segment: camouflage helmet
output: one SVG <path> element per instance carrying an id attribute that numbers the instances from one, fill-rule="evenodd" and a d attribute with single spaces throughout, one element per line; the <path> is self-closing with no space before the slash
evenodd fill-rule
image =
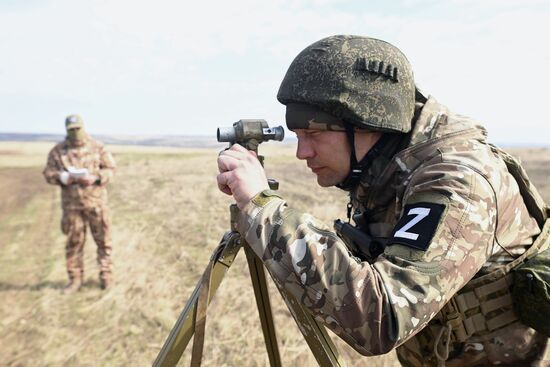
<path id="1" fill-rule="evenodd" d="M 411 130 L 411 122 L 414 113 L 415 97 L 415 85 L 411 66 L 401 51 L 389 43 L 376 39 L 358 36 L 338 35 L 325 38 L 310 45 L 296 57 L 290 66 L 282 82 L 277 97 L 282 104 L 287 105 L 298 104 L 305 104 L 319 109 L 357 127 L 385 132 L 407 132 Z"/>

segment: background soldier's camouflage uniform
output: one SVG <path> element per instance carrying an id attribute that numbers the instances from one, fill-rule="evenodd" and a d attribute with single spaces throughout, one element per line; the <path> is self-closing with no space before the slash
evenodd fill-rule
<path id="1" fill-rule="evenodd" d="M 83 277 L 83 249 L 86 237 L 86 224 L 88 224 L 92 235 L 97 245 L 97 259 L 100 269 L 100 281 L 110 281 L 112 272 L 111 253 L 112 249 L 109 211 L 107 205 L 107 195 L 106 186 L 113 176 L 115 168 L 115 162 L 111 154 L 105 150 L 104 145 L 88 136 L 81 144 L 74 147 L 68 139 L 56 145 L 49 153 L 47 164 L 43 173 L 48 183 L 61 186 L 61 192 L 63 215 L 61 225 L 62 232 L 68 236 L 66 248 L 67 270 L 70 279 L 82 281 Z M 63 185 L 59 176 L 62 171 L 67 171 L 70 166 L 88 169 L 89 173 L 99 177 L 100 182 L 86 187 L 77 184 Z"/>
<path id="2" fill-rule="evenodd" d="M 369 231 L 372 236 L 390 238 L 389 245 L 373 263 L 361 262 L 350 253 L 343 242 L 326 226 L 310 215 L 289 208 L 283 199 L 268 193 L 263 193 L 255 197 L 242 212 L 239 229 L 257 255 L 261 258 L 274 280 L 282 285 L 313 312 L 316 317 L 363 355 L 384 354 L 396 347 L 401 364 L 408 366 L 427 366 L 440 364 L 448 354 L 447 365 L 549 365 L 547 338 L 511 318 L 503 320 L 496 330 L 477 331 L 463 343 L 453 342 L 452 337 L 447 348 L 444 343 L 451 336 L 443 330 L 440 311 L 449 300 L 474 277 L 486 273 L 511 259 L 500 247 L 504 247 L 513 255 L 522 254 L 540 232 L 538 224 L 530 215 L 519 192 L 517 184 L 496 152 L 485 140 L 486 130 L 469 119 L 450 112 L 431 97 L 422 109 L 410 133 L 403 137 L 404 148 L 389 160 L 381 154 L 364 174 L 358 187 L 350 192 L 355 210 L 368 213 Z M 392 234 L 405 206 L 418 202 L 442 204 L 445 208 L 433 237 L 425 251 L 391 242 Z M 511 303 L 494 310 L 497 315 L 509 315 Z M 442 358 L 436 357 L 435 348 Z"/>

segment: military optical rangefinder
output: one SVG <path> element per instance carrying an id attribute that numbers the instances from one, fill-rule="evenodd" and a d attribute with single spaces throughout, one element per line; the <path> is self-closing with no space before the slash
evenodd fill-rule
<path id="1" fill-rule="evenodd" d="M 270 128 L 265 120 L 261 119 L 242 119 L 234 123 L 232 127 L 223 127 L 217 129 L 217 138 L 218 142 L 229 142 L 231 145 L 237 143 L 244 146 L 248 149 L 255 150 L 260 143 L 271 140 L 282 141 L 284 138 L 284 130 L 282 126 L 278 126 Z"/>
<path id="2" fill-rule="evenodd" d="M 217 138 L 218 142 L 227 142 L 231 145 L 238 144 L 251 151 L 258 153 L 258 145 L 269 140 L 282 141 L 284 138 L 284 130 L 282 126 L 278 126 L 270 128 L 265 120 L 261 119 L 242 119 L 234 123 L 232 127 L 217 128 Z M 276 180 L 269 178 L 268 182 L 270 189 L 277 190 L 279 186 L 278 182 Z M 258 159 L 263 166 L 263 156 L 257 155 Z"/>

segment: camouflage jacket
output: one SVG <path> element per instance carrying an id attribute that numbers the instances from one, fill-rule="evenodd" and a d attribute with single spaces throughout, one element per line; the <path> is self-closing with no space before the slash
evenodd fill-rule
<path id="1" fill-rule="evenodd" d="M 111 153 L 105 150 L 103 143 L 88 137 L 82 145 L 73 147 L 67 139 L 57 144 L 49 153 L 47 163 L 43 173 L 45 178 L 48 183 L 61 186 L 62 206 L 63 210 L 79 210 L 96 206 L 107 204 L 107 196 L 106 185 L 113 177 L 116 165 Z M 83 187 L 77 184 L 63 185 L 60 180 L 60 172 L 67 171 L 70 166 L 77 168 L 87 168 L 89 173 L 99 177 L 99 182 L 87 187 Z"/>
<path id="2" fill-rule="evenodd" d="M 285 287 L 323 323 L 360 353 L 368 356 L 385 353 L 397 347 L 400 360 L 405 365 L 435 365 L 434 342 L 440 329 L 437 316 L 444 305 L 475 276 L 509 261 L 509 255 L 503 255 L 503 246 L 513 255 L 523 253 L 540 231 L 538 224 L 529 214 L 514 179 L 508 172 L 504 163 L 487 143 L 485 129 L 464 116 L 456 115 L 430 97 L 415 122 L 408 146 L 383 163 L 375 162 L 363 176 L 360 185 L 350 193 L 355 210 L 368 212 L 368 230 L 372 236 L 386 238 L 387 242 L 384 252 L 371 263 L 357 259 L 331 229 L 310 215 L 291 209 L 282 198 L 266 193 L 259 194 L 243 209 L 238 226 L 239 231 L 262 261 L 275 281 Z M 515 322 L 510 340 L 470 340 L 491 361 L 510 362 L 501 359 L 503 352 L 489 343 L 504 344 L 512 358 L 525 359 L 544 349 L 547 341 L 531 329 Z M 454 345 L 449 356 L 460 363 L 466 343 L 460 345 L 458 356 L 453 355 Z"/>

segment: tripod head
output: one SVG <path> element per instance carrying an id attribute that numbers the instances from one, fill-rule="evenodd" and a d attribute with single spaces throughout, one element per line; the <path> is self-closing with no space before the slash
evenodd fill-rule
<path id="1" fill-rule="evenodd" d="M 230 146 L 236 143 L 241 145 L 249 150 L 257 151 L 259 144 L 271 140 L 282 141 L 284 138 L 284 130 L 282 126 L 278 126 L 270 128 L 265 120 L 261 119 L 242 119 L 234 123 L 232 127 L 222 127 L 217 129 L 217 138 L 218 142 L 228 142 Z"/>

